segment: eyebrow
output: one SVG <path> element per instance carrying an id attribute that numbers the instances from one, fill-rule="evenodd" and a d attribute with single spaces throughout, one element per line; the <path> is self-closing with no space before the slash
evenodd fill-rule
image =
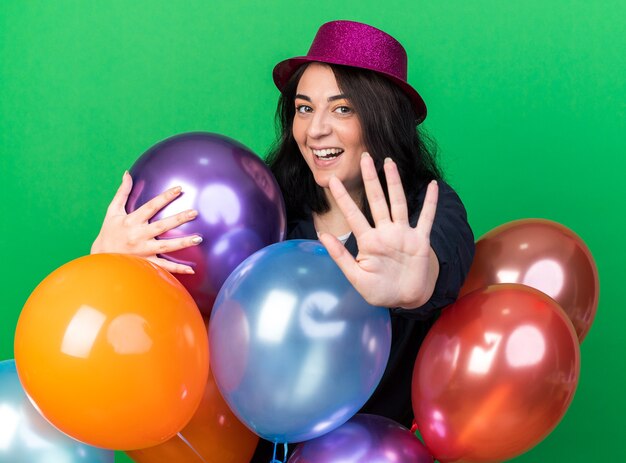
<path id="1" fill-rule="evenodd" d="M 344 94 L 338 94 L 340 95 L 336 95 L 328 97 L 327 101 L 330 102 L 343 99 L 348 99 L 348 97 Z M 305 95 L 301 94 L 296 94 L 295 97 L 296 98 L 302 99 L 309 102 L 312 102 L 311 98 Z"/>

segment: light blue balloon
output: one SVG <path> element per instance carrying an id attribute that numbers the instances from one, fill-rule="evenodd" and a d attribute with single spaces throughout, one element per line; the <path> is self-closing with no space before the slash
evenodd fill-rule
<path id="1" fill-rule="evenodd" d="M 72 439 L 55 428 L 43 418 L 31 403 L 24 392 L 18 377 L 14 360 L 0 361 L 0 463 L 114 463 L 114 452 L 89 446 Z"/>
<path id="2" fill-rule="evenodd" d="M 292 240 L 271 245 L 255 253 L 239 265 L 222 286 L 213 308 L 209 328 L 210 356 L 211 366 L 217 385 L 233 412 L 255 433 L 268 440 L 278 442 L 300 442 L 320 436 L 343 424 L 363 406 L 379 383 L 387 363 L 391 342 L 390 316 L 387 309 L 369 305 L 352 286 L 319 242 L 307 240 Z"/>

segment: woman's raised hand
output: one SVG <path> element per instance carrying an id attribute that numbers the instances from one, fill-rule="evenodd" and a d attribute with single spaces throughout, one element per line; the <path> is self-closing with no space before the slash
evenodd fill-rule
<path id="1" fill-rule="evenodd" d="M 335 237 L 327 233 L 320 235 L 320 240 L 351 283 L 368 303 L 376 306 L 415 308 L 427 302 L 433 292 L 439 271 L 438 259 L 430 246 L 430 233 L 435 215 L 439 189 L 435 180 L 429 184 L 419 219 L 415 228 L 410 226 L 406 199 L 396 164 L 389 158 L 385 160 L 384 169 L 388 187 L 390 203 L 388 207 L 372 158 L 365 152 L 360 162 L 364 186 L 375 226 L 371 227 L 366 218 L 347 192 L 340 180 L 332 178 L 329 183 L 330 190 L 357 240 L 359 251 L 356 260 Z"/>
<path id="2" fill-rule="evenodd" d="M 149 223 L 150 219 L 160 210 L 179 196 L 182 190 L 180 186 L 171 188 L 152 199 L 130 214 L 126 213 L 125 206 L 132 188 L 132 179 L 129 173 L 125 172 L 120 186 L 108 208 L 100 231 L 91 248 L 91 254 L 104 253 L 120 253 L 141 256 L 157 264 L 172 273 L 194 274 L 193 269 L 189 266 L 172 262 L 157 256 L 166 253 L 196 245 L 202 242 L 202 238 L 196 235 L 179 238 L 165 239 L 156 239 L 159 235 L 193 219 L 198 215 L 196 210 L 187 210 L 166 218 Z"/>

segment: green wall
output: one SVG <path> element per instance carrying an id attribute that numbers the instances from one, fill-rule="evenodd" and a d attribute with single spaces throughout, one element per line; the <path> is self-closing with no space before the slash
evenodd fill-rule
<path id="1" fill-rule="evenodd" d="M 626 315 L 623 293 L 626 261 L 624 248 L 626 149 L 624 124 L 626 93 L 625 33 L 626 1 L 407 1 L 225 2 L 199 1 L 28 1 L 4 0 L 0 2 L 0 244 L 2 267 L 0 302 L 0 360 L 13 357 L 13 333 L 21 307 L 31 291 L 49 272 L 71 259 L 87 253 L 122 174 L 144 150 L 161 139 L 180 132 L 203 130 L 229 135 L 263 155 L 273 139 L 273 115 L 278 94 L 270 77 L 273 65 L 281 59 L 305 53 L 318 25 L 330 19 L 350 19 L 368 22 L 393 34 L 406 46 L 410 59 L 410 82 L 418 88 L 430 108 L 425 125 L 438 142 L 447 176 L 465 201 L 476 236 L 512 219 L 538 217 L 553 219 L 573 229 L 585 240 L 595 257 L 601 279 L 601 298 L 595 323 L 582 346 L 582 373 L 576 397 L 559 427 L 535 449 L 515 461 L 524 462 L 626 461 L 626 444 L 623 437 L 626 380 L 623 333 Z"/>

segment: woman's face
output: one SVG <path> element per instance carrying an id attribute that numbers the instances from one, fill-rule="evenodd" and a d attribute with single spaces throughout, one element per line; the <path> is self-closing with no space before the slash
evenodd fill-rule
<path id="1" fill-rule="evenodd" d="M 340 179 L 352 196 L 358 196 L 362 190 L 362 182 L 360 170 L 360 156 L 366 149 L 363 143 L 360 122 L 349 101 L 340 91 L 332 69 L 328 66 L 318 63 L 311 63 L 305 70 L 298 84 L 294 102 L 296 110 L 293 122 L 293 136 L 318 185 L 323 188 L 328 188 L 328 180 L 334 175 Z"/>

